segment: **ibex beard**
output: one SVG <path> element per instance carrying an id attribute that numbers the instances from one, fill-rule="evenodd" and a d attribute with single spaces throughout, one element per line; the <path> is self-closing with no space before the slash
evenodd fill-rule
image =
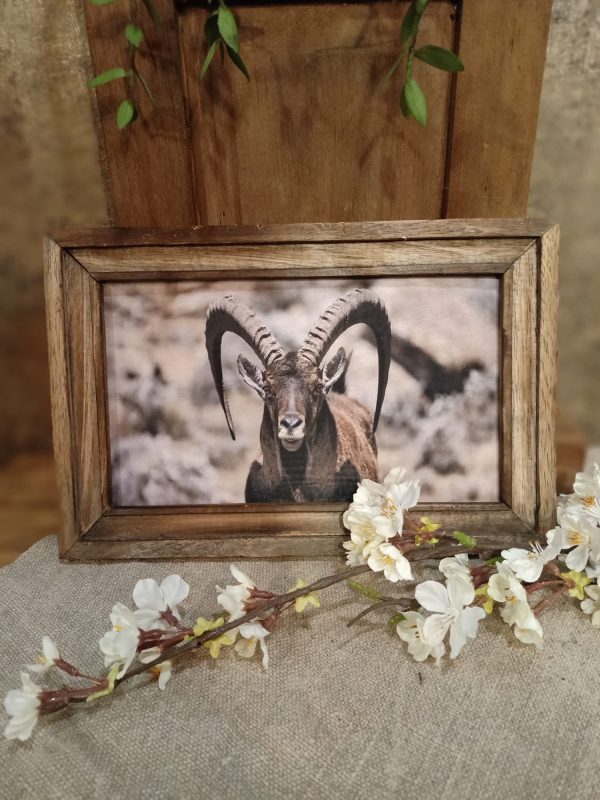
<path id="1" fill-rule="evenodd" d="M 238 370 L 243 381 L 257 393 L 264 403 L 260 435 L 261 458 L 252 463 L 246 483 L 245 502 L 273 502 L 350 501 L 358 482 L 366 477 L 377 481 L 378 473 L 375 433 L 386 391 L 391 355 L 391 327 L 384 304 L 368 290 L 355 289 L 336 300 L 321 315 L 298 350 L 285 353 L 276 338 L 249 308 L 228 295 L 212 304 L 208 310 L 206 328 L 206 347 L 216 389 L 233 439 L 235 432 L 224 385 L 221 357 L 222 336 L 227 332 L 235 333 L 249 345 L 260 360 L 261 367 L 240 354 L 237 361 Z M 342 347 L 323 365 L 323 360 L 334 343 L 345 330 L 358 323 L 366 324 L 374 334 L 378 352 L 378 390 L 374 416 L 363 404 L 346 395 L 346 375 L 350 359 Z"/>

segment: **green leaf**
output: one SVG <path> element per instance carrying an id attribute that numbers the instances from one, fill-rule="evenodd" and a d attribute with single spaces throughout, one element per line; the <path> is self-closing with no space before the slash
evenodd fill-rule
<path id="1" fill-rule="evenodd" d="M 400 622 L 406 620 L 406 616 L 400 612 L 398 612 L 391 617 L 388 622 L 390 626 L 394 627 Z"/>
<path id="2" fill-rule="evenodd" d="M 88 88 L 95 88 L 114 80 L 124 78 L 131 75 L 131 71 L 120 67 L 116 67 L 105 71 L 96 76 L 88 82 Z"/>
<path id="3" fill-rule="evenodd" d="M 120 131 L 123 129 L 134 120 L 136 113 L 135 104 L 129 99 L 125 99 L 119 106 L 117 110 L 117 125 Z"/>
<path id="4" fill-rule="evenodd" d="M 418 83 L 414 78 L 408 78 L 403 89 L 403 95 L 404 105 L 408 114 L 423 126 L 427 126 L 427 105 L 425 96 Z"/>
<path id="5" fill-rule="evenodd" d="M 475 538 L 463 532 L 459 531 L 453 531 L 452 536 L 457 542 L 465 547 L 470 548 L 476 548 L 477 542 Z"/>
<path id="6" fill-rule="evenodd" d="M 414 56 L 424 62 L 438 69 L 450 72 L 459 72 L 464 70 L 464 66 L 461 60 L 452 52 L 444 48 L 432 45 L 427 45 L 414 51 Z"/>
<path id="7" fill-rule="evenodd" d="M 221 38 L 218 25 L 218 15 L 216 11 L 206 19 L 204 29 L 205 39 L 207 44 L 211 45 L 216 42 Z"/>
<path id="8" fill-rule="evenodd" d="M 115 663 L 111 668 L 107 676 L 107 687 L 91 694 L 86 698 L 86 702 L 92 702 L 99 698 L 111 694 L 114 690 L 117 675 L 120 669 L 120 665 Z"/>
<path id="9" fill-rule="evenodd" d="M 400 41 L 402 45 L 412 42 L 415 38 L 418 30 L 420 15 L 418 14 L 414 3 L 412 3 L 405 15 L 402 22 L 400 32 Z"/>
<path id="10" fill-rule="evenodd" d="M 494 566 L 498 563 L 501 563 L 505 560 L 499 555 L 492 557 L 485 562 L 487 565 Z"/>
<path id="11" fill-rule="evenodd" d="M 201 68 L 200 74 L 200 78 L 203 79 L 212 61 L 217 49 L 218 44 L 218 40 L 213 42 L 210 46 Z"/>
<path id="12" fill-rule="evenodd" d="M 103 5 L 112 3 L 115 0 L 89 0 L 89 2 L 93 5 Z"/>
<path id="13" fill-rule="evenodd" d="M 161 25 L 161 18 L 159 13 L 153 1 L 154 0 L 142 0 L 147 12 L 152 20 L 156 25 Z"/>
<path id="14" fill-rule="evenodd" d="M 244 75 L 249 82 L 250 78 L 247 68 L 245 64 L 242 59 L 239 53 L 234 51 L 227 45 L 227 53 L 232 61 L 235 65 Z"/>
<path id="15" fill-rule="evenodd" d="M 217 14 L 218 26 L 219 32 L 225 43 L 235 52 L 239 52 L 239 36 L 235 17 L 228 7 L 222 3 L 219 7 Z"/>
<path id="16" fill-rule="evenodd" d="M 144 38 L 144 34 L 142 30 L 137 26 L 131 23 L 126 26 L 125 30 L 125 34 L 126 38 L 134 48 L 138 48 L 142 42 Z"/>
<path id="17" fill-rule="evenodd" d="M 381 599 L 381 595 L 379 591 L 372 587 L 366 585 L 359 581 L 353 580 L 348 580 L 347 585 L 353 590 L 361 594 L 369 599 L 377 601 Z"/>
<path id="18" fill-rule="evenodd" d="M 419 17 L 422 16 L 430 0 L 416 0 L 415 4 L 416 12 L 419 16 Z"/>

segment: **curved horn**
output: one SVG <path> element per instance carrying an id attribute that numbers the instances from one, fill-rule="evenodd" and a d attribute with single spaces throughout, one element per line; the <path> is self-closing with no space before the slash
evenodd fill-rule
<path id="1" fill-rule="evenodd" d="M 318 366 L 327 352 L 339 336 L 350 327 L 359 323 L 367 324 L 375 336 L 378 353 L 378 389 L 373 428 L 374 433 L 377 427 L 387 385 L 391 354 L 391 325 L 385 306 L 377 297 L 367 290 L 361 289 L 354 289 L 338 299 L 327 308 L 312 328 L 299 351 L 299 355 L 308 360 L 313 366 Z"/>
<path id="2" fill-rule="evenodd" d="M 264 366 L 268 366 L 283 357 L 283 350 L 267 326 L 261 323 L 250 309 L 230 295 L 226 295 L 222 299 L 212 302 L 207 313 L 205 337 L 210 366 L 221 405 L 225 414 L 231 436 L 235 441 L 235 433 L 229 405 L 225 393 L 221 356 L 221 344 L 224 333 L 232 332 L 244 340 L 252 349 Z"/>

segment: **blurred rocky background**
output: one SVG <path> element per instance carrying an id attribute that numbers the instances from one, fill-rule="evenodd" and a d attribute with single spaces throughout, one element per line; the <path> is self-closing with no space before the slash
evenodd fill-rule
<path id="1" fill-rule="evenodd" d="M 278 282 L 113 284 L 104 290 L 112 457 L 113 503 L 120 505 L 165 505 L 243 502 L 246 475 L 259 450 L 259 434 L 263 405 L 257 395 L 242 382 L 235 363 L 240 352 L 257 362 L 253 353 L 240 338 L 227 334 L 222 342 L 224 375 L 237 436 L 232 442 L 215 390 L 204 343 L 204 326 L 209 303 L 229 292 L 256 312 L 288 351 L 297 348 L 325 306 L 356 286 L 356 282 L 322 280 L 318 286 L 301 281 Z M 498 499 L 498 284 L 495 278 L 382 279 L 361 283 L 382 298 L 391 317 L 395 359 L 392 364 L 377 437 L 381 479 L 393 467 L 402 465 L 422 480 L 424 501 L 493 501 Z M 345 332 L 335 344 L 332 353 L 342 346 L 352 354 L 348 375 L 348 395 L 374 409 L 377 381 L 377 352 L 365 326 L 359 325 Z"/>

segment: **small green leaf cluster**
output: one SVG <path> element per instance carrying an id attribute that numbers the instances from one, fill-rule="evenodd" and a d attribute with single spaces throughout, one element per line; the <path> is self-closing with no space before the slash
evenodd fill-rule
<path id="1" fill-rule="evenodd" d="M 250 77 L 247 68 L 240 54 L 240 38 L 235 16 L 227 6 L 223 0 L 219 0 L 219 6 L 206 20 L 204 32 L 208 50 L 200 71 L 200 79 L 204 77 L 215 56 L 217 49 L 220 49 L 222 61 L 226 53 L 235 66 L 249 81 Z"/>
<path id="2" fill-rule="evenodd" d="M 423 126 L 427 126 L 428 114 L 426 97 L 420 85 L 414 76 L 414 61 L 417 59 L 435 68 L 449 72 L 458 72 L 463 71 L 464 67 L 460 59 L 452 51 L 433 45 L 427 45 L 419 48 L 415 46 L 421 20 L 430 0 L 413 0 L 410 5 L 403 19 L 400 32 L 400 39 L 401 49 L 398 56 L 386 74 L 384 80 L 387 83 L 403 61 L 406 60 L 405 80 L 402 89 L 400 103 L 401 111 L 406 118 L 413 118 Z"/>
<path id="3" fill-rule="evenodd" d="M 137 79 L 153 105 L 155 105 L 154 98 L 146 81 L 136 66 L 136 55 L 145 38 L 143 30 L 138 26 L 130 22 L 126 26 L 124 30 L 125 38 L 129 45 L 129 68 L 115 67 L 106 70 L 91 79 L 88 83 L 89 88 L 93 89 L 115 80 L 126 79 L 131 83 L 133 79 Z M 119 104 L 116 114 L 117 127 L 122 130 L 138 117 L 136 105 L 129 95 Z M 160 24 L 160 17 L 153 0 L 142 0 L 147 13 L 155 24 Z M 88 0 L 93 5 L 106 5 L 116 0 Z"/>

